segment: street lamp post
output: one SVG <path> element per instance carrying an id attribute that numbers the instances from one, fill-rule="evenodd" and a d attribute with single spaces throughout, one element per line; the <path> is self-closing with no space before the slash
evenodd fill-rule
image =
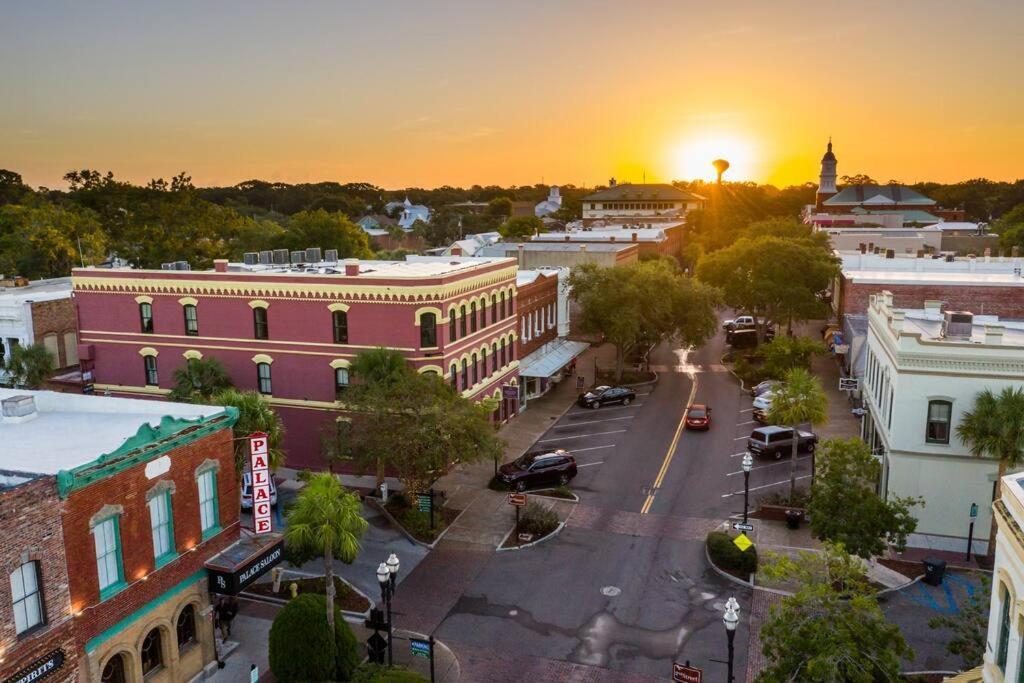
<path id="1" fill-rule="evenodd" d="M 748 524 L 749 481 L 750 474 L 753 464 L 753 459 L 751 453 L 747 452 L 743 457 L 742 462 L 742 468 L 744 475 L 744 502 L 743 523 Z"/>
<path id="2" fill-rule="evenodd" d="M 386 611 L 388 642 L 388 666 L 393 666 L 393 636 L 392 613 L 392 599 L 395 591 L 397 575 L 400 567 L 400 562 L 396 554 L 392 553 L 385 562 L 380 563 L 376 573 L 381 589 L 381 595 Z"/>
<path id="3" fill-rule="evenodd" d="M 734 683 L 733 666 L 734 668 L 734 643 L 735 633 L 739 620 L 739 604 L 734 597 L 730 597 L 725 606 L 725 612 L 723 618 L 723 622 L 726 629 L 728 644 L 728 672 L 727 683 Z"/>

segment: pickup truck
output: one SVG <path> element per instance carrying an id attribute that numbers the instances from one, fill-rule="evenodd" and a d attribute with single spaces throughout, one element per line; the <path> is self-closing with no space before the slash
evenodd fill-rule
<path id="1" fill-rule="evenodd" d="M 755 329 L 756 326 L 754 316 L 740 316 L 734 319 L 725 320 L 722 325 L 722 329 L 726 331 L 732 331 L 750 329 Z M 766 324 L 767 328 L 774 330 L 774 324 L 769 321 Z M 760 319 L 760 322 L 765 323 L 764 319 Z"/>
<path id="2" fill-rule="evenodd" d="M 772 458 L 777 460 L 792 453 L 793 431 L 792 427 L 777 426 L 773 425 L 758 428 L 752 431 L 747 443 L 747 449 L 756 457 Z M 814 433 L 798 430 L 798 450 L 802 452 L 811 453 L 815 451 L 818 438 Z"/>

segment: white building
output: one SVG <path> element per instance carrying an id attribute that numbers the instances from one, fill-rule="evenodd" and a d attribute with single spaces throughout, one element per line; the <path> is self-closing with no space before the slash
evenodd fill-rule
<path id="1" fill-rule="evenodd" d="M 987 634 L 982 677 L 985 683 L 999 683 L 1024 679 L 1024 574 L 1024 476 L 1018 474 L 1005 476 L 1001 482 L 1001 495 L 993 507 L 998 528 Z"/>
<path id="2" fill-rule="evenodd" d="M 926 505 L 914 509 L 919 525 L 907 545 L 966 553 L 969 517 L 972 504 L 978 505 L 973 552 L 986 553 L 991 522 L 990 506 L 999 465 L 993 459 L 974 458 L 955 432 L 965 413 L 973 408 L 975 396 L 985 388 L 997 392 L 1008 386 L 1019 387 L 1024 379 L 1024 323 L 1000 322 L 996 316 L 973 316 L 968 313 L 941 312 L 939 302 L 927 301 L 924 309 L 895 309 L 892 304 L 892 293 L 886 291 L 870 297 L 866 354 L 862 393 L 867 413 L 864 418 L 862 436 L 880 458 L 883 466 L 881 490 L 885 496 L 923 496 Z"/>
<path id="3" fill-rule="evenodd" d="M 44 280 L 28 281 L 22 279 L 0 280 L 0 383 L 5 382 L 8 376 L 3 367 L 15 347 L 43 343 L 54 358 L 55 370 L 77 365 L 77 334 L 71 297 L 71 277 Z"/>
<path id="4" fill-rule="evenodd" d="M 500 242 L 502 238 L 501 234 L 496 231 L 491 232 L 470 234 L 464 238 L 456 241 L 448 247 L 439 250 L 439 255 L 449 256 L 453 255 L 462 256 L 475 256 L 480 249 Z"/>
<path id="5" fill-rule="evenodd" d="M 608 188 L 583 197 L 582 202 L 582 217 L 584 221 L 604 219 L 634 219 L 684 216 L 686 212 L 704 207 L 706 200 L 703 196 L 681 189 L 669 184 L 618 184 L 613 177 Z"/>
<path id="6" fill-rule="evenodd" d="M 389 216 L 394 215 L 397 209 L 397 223 L 404 231 L 412 231 L 414 224 L 417 220 L 428 223 L 430 219 L 430 208 L 424 205 L 415 205 L 406 197 L 404 202 L 390 202 L 385 205 L 385 211 Z"/>
<path id="7" fill-rule="evenodd" d="M 536 217 L 542 218 L 550 215 L 560 210 L 562 203 L 562 199 L 560 195 L 560 189 L 556 186 L 551 186 L 547 199 L 536 204 L 534 211 Z"/>

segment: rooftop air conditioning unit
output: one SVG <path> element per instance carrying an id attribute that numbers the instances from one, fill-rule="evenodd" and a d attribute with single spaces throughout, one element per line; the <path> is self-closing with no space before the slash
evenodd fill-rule
<path id="1" fill-rule="evenodd" d="M 161 269 L 164 270 L 174 270 L 176 265 L 172 262 L 169 263 L 162 263 L 161 265 Z"/>
<path id="2" fill-rule="evenodd" d="M 290 251 L 290 260 L 293 265 L 301 264 L 305 262 L 305 252 L 300 250 Z"/>
<path id="3" fill-rule="evenodd" d="M 173 263 L 174 267 L 174 270 L 185 271 L 190 271 L 190 264 L 186 261 L 177 261 Z"/>
<path id="4" fill-rule="evenodd" d="M 966 311 L 946 311 L 944 315 L 944 319 L 942 327 L 942 337 L 946 339 L 957 340 L 970 340 L 973 330 L 973 313 Z"/>
<path id="5" fill-rule="evenodd" d="M 289 251 L 286 249 L 274 249 L 273 252 L 273 263 L 276 265 L 287 265 L 289 257 Z"/>
<path id="6" fill-rule="evenodd" d="M 321 248 L 307 248 L 305 251 L 306 261 L 312 263 L 318 263 L 322 260 L 321 255 Z"/>
<path id="7" fill-rule="evenodd" d="M 338 262 L 338 249 L 326 249 L 325 252 L 325 261 L 330 262 Z"/>
<path id="8" fill-rule="evenodd" d="M 259 261 L 259 252 L 246 252 L 243 256 L 243 261 L 245 265 L 256 265 Z"/>
<path id="9" fill-rule="evenodd" d="M 264 250 L 259 252 L 259 264 L 271 264 L 273 260 L 273 252 L 269 250 Z"/>

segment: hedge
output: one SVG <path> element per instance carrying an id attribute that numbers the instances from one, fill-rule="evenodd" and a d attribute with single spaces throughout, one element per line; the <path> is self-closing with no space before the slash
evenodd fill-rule
<path id="1" fill-rule="evenodd" d="M 521 513 L 519 529 L 520 533 L 529 533 L 537 537 L 542 537 L 548 535 L 558 527 L 559 521 L 558 515 L 554 511 L 539 503 L 529 503 Z"/>
<path id="2" fill-rule="evenodd" d="M 335 605 L 335 649 L 332 657 L 326 611 L 326 596 L 314 594 L 302 594 L 287 603 L 274 619 L 269 636 L 269 662 L 271 671 L 280 683 L 296 683 L 310 681 L 349 681 L 361 659 L 357 640 L 343 617 L 339 608 Z"/>
<path id="3" fill-rule="evenodd" d="M 357 670 L 351 679 L 352 683 L 426 683 L 428 679 L 413 671 L 397 666 L 389 668 L 373 664 L 365 664 Z"/>
<path id="4" fill-rule="evenodd" d="M 752 546 L 745 551 L 741 551 L 733 542 L 734 537 L 727 533 L 712 531 L 707 536 L 706 542 L 711 561 L 719 568 L 745 578 L 756 572 L 758 560 L 756 547 Z"/>

